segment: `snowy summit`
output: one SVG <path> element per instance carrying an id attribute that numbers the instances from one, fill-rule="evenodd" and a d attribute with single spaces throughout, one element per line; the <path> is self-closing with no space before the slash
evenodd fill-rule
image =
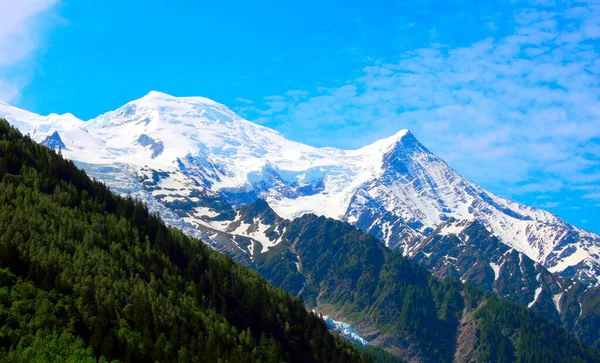
<path id="1" fill-rule="evenodd" d="M 459 220 L 479 220 L 504 243 L 543 265 L 553 272 L 595 284 L 600 273 L 600 236 L 574 227 L 552 214 L 496 196 L 459 175 L 448 164 L 425 148 L 408 130 L 401 130 L 397 134 L 356 150 L 317 148 L 287 139 L 278 132 L 243 119 L 225 106 L 204 97 L 176 97 L 153 91 L 141 98 L 86 122 L 70 114 L 42 116 L 0 103 L 0 116 L 48 147 L 60 147 L 64 156 L 78 162 L 88 173 L 117 190 L 143 198 L 168 221 L 182 214 L 174 210 L 174 205 L 185 203 L 188 224 L 193 225 L 194 218 L 200 221 L 207 210 L 198 194 L 220 196 L 233 205 L 241 205 L 262 197 L 283 218 L 294 218 L 307 212 L 347 221 L 376 236 L 389 246 L 410 255 L 412 241 L 427 236 L 438 226 L 451 218 Z"/>

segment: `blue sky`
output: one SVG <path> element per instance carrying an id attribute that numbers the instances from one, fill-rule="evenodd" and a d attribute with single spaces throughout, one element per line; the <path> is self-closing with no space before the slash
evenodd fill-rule
<path id="1" fill-rule="evenodd" d="M 527 1 L 333 1 L 275 2 L 119 1 L 31 0 L 24 2 L 0 0 L 0 14 L 4 14 L 0 29 L 0 99 L 41 114 L 70 112 L 86 120 L 154 90 L 179 96 L 202 95 L 224 103 L 248 119 L 277 129 L 290 138 L 314 145 L 356 148 L 407 127 L 427 146 L 465 176 L 496 193 L 555 213 L 577 225 L 600 233 L 600 1 L 594 0 L 560 2 L 549 0 Z"/>

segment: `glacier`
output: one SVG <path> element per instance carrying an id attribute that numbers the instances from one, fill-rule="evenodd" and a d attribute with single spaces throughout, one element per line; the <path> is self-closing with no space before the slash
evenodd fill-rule
<path id="1" fill-rule="evenodd" d="M 334 320 L 325 314 L 322 318 L 326 323 L 329 329 L 334 331 L 349 340 L 359 345 L 365 346 L 368 345 L 368 341 L 361 337 L 357 331 L 349 324 L 344 322 Z"/>

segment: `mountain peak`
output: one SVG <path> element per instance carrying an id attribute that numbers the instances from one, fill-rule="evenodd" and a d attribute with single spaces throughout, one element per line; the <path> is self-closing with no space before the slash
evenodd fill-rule
<path id="1" fill-rule="evenodd" d="M 379 140 L 374 143 L 379 143 L 387 145 L 394 145 L 398 143 L 403 141 L 406 138 L 414 137 L 410 131 L 409 129 L 402 129 L 390 136 Z"/>
<path id="2" fill-rule="evenodd" d="M 364 147 L 363 149 L 366 149 L 370 152 L 377 150 L 381 153 L 387 153 L 393 150 L 398 149 L 399 145 L 404 151 L 414 151 L 418 150 L 427 151 L 427 150 L 416 138 L 408 129 L 402 129 L 397 132 L 391 136 L 378 140 L 371 144 Z"/>
<path id="3" fill-rule="evenodd" d="M 66 147 L 59 134 L 58 131 L 54 131 L 51 135 L 47 136 L 40 144 L 48 147 L 52 149 L 66 149 Z"/>
<path id="4" fill-rule="evenodd" d="M 397 144 L 401 144 L 405 149 L 415 150 L 419 150 L 429 152 L 409 130 L 405 129 L 393 136 L 397 138 Z"/>
<path id="5" fill-rule="evenodd" d="M 187 118 L 196 119 L 201 116 L 206 119 L 223 122 L 228 122 L 238 118 L 233 111 L 221 104 L 205 97 L 179 97 L 158 91 L 150 91 L 141 98 L 131 101 L 113 111 L 108 112 L 88 121 L 88 124 L 101 128 L 106 128 L 131 124 L 142 126 L 146 126 L 153 122 L 155 127 L 158 122 L 162 122 L 180 124 L 180 118 Z M 191 125 L 193 121 L 186 124 Z"/>
<path id="6" fill-rule="evenodd" d="M 51 113 L 46 117 L 51 118 L 77 118 L 76 116 L 69 112 L 61 114 L 55 113 Z"/>
<path id="7" fill-rule="evenodd" d="M 220 108 L 229 110 L 226 106 L 220 103 L 208 98 L 199 96 L 188 96 L 180 97 L 171 95 L 163 92 L 152 90 L 142 97 L 134 102 L 153 101 L 180 102 L 194 104 L 199 104 L 213 106 Z"/>
<path id="8" fill-rule="evenodd" d="M 176 98 L 175 96 L 162 92 L 154 90 L 152 90 L 142 97 L 142 99 L 153 98 L 169 99 L 173 99 Z"/>
<path id="9" fill-rule="evenodd" d="M 391 139 L 395 139 L 398 141 L 402 140 L 405 137 L 409 136 L 413 136 L 409 129 L 401 129 L 395 134 L 390 137 Z"/>

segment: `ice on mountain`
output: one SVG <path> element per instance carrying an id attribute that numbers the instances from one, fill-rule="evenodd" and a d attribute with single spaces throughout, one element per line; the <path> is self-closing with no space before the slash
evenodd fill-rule
<path id="1" fill-rule="evenodd" d="M 365 346 L 369 343 L 363 338 L 358 333 L 350 324 L 340 321 L 333 320 L 333 319 L 326 315 L 322 317 L 325 321 L 329 329 L 336 332 L 347 339 L 352 341 L 357 344 Z"/>

